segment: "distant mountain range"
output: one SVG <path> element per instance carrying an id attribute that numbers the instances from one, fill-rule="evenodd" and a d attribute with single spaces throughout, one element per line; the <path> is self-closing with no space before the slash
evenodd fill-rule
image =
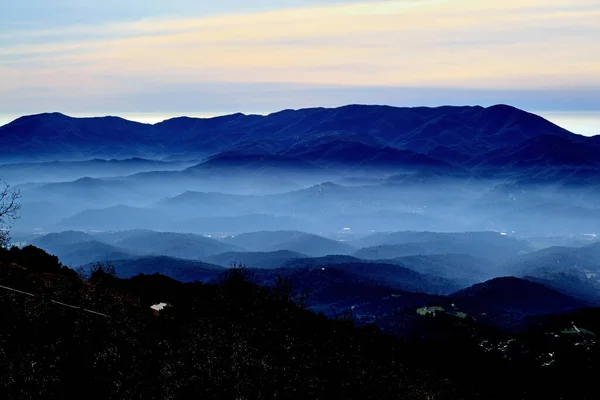
<path id="1" fill-rule="evenodd" d="M 0 175 L 2 179 L 14 185 L 27 182 L 27 177 L 35 176 L 35 182 L 54 182 L 75 180 L 83 176 L 91 178 L 104 178 L 129 175 L 142 172 L 159 171 L 170 171 L 179 170 L 193 164 L 189 162 L 173 162 L 159 161 L 138 158 L 112 159 L 107 160 L 101 159 L 95 159 L 83 161 L 57 161 L 30 163 L 0 164 Z"/>
<path id="2" fill-rule="evenodd" d="M 214 118 L 175 118 L 155 125 L 135 123 L 114 117 L 96 118 L 73 118 L 57 113 L 26 116 L 0 127 L 0 162 L 21 161 L 0 166 L 0 178 L 21 190 L 23 201 L 22 217 L 14 227 L 25 232 L 37 229 L 47 232 L 72 229 L 91 230 L 128 230 L 137 228 L 214 235 L 281 230 L 328 234 L 347 228 L 358 234 L 407 230 L 447 232 L 487 230 L 525 235 L 570 235 L 599 231 L 600 140 L 570 133 L 540 117 L 509 106 L 413 108 L 355 105 L 329 109 L 321 108 L 282 111 L 266 116 L 236 114 Z M 397 248 L 384 254 L 360 255 L 369 258 L 391 258 L 417 254 L 413 250 Z M 434 253 L 463 253 L 460 249 L 439 247 Z M 47 162 L 22 162 L 26 160 L 54 160 Z"/>
<path id="3" fill-rule="evenodd" d="M 316 257 L 329 255 L 333 254 L 340 255 L 348 254 L 356 250 L 350 245 L 316 235 L 295 231 L 264 231 L 260 232 L 246 233 L 224 239 L 225 243 L 244 248 L 253 251 L 270 251 L 287 250 Z"/>
<path id="4" fill-rule="evenodd" d="M 246 266 L 255 282 L 273 287 L 280 277 L 290 279 L 298 292 L 308 291 L 311 308 L 329 315 L 355 309 L 358 320 L 382 318 L 381 323 L 395 325 L 389 318 L 395 312 L 402 314 L 396 322 L 418 319 L 417 307 L 441 307 L 482 323 L 510 329 L 526 326 L 531 317 L 572 311 L 580 308 L 599 305 L 600 245 L 596 243 L 577 248 L 553 247 L 535 252 L 528 243 L 490 232 L 455 233 L 401 232 L 374 235 L 345 243 L 319 236 L 296 231 L 272 231 L 254 232 L 218 239 L 198 235 L 132 230 L 130 231 L 90 233 L 67 231 L 38 237 L 31 243 L 59 257 L 62 262 L 73 267 L 98 262 L 108 262 L 114 265 L 120 277 L 159 273 L 186 282 L 216 282 L 224 271 L 232 265 Z M 359 248 L 365 245 L 402 246 L 407 244 L 413 246 L 414 255 L 405 255 L 394 258 L 368 259 L 362 253 L 369 253 L 373 247 Z M 450 249 L 455 253 L 442 253 Z"/>
<path id="5" fill-rule="evenodd" d="M 210 168 L 253 165 L 273 168 L 310 169 L 333 166 L 371 168 L 431 167 L 447 168 L 451 165 L 485 166 L 498 165 L 528 166 L 542 164 L 595 165 L 600 143 L 571 133 L 536 115 L 505 105 L 486 107 L 426 107 L 404 108 L 384 106 L 351 105 L 337 108 L 317 108 L 281 111 L 265 116 L 236 114 L 213 118 L 174 118 L 154 125 L 137 123 L 116 117 L 74 118 L 58 113 L 41 114 L 22 117 L 0 128 L 0 160 L 83 160 L 93 158 L 125 158 L 129 157 L 166 158 L 178 154 L 195 155 L 199 158 L 210 156 L 201 168 Z"/>

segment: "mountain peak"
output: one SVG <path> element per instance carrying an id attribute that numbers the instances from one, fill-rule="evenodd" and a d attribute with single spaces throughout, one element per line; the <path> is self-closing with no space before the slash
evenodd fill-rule
<path id="1" fill-rule="evenodd" d="M 12 122 L 6 125 L 7 126 L 14 123 L 20 123 L 28 121 L 36 120 L 47 121 L 56 121 L 72 119 L 74 118 L 59 112 L 45 112 L 43 113 L 34 114 L 26 115 L 22 116 L 16 119 Z"/>
<path id="2" fill-rule="evenodd" d="M 495 104 L 495 105 L 489 106 L 484 108 L 491 111 L 502 112 L 516 112 L 514 111 L 521 112 L 525 112 L 513 106 L 505 104 Z"/>

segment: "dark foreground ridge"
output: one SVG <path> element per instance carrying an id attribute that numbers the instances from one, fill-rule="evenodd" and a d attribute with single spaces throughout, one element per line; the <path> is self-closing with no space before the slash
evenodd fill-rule
<path id="1" fill-rule="evenodd" d="M 0 327 L 0 398 L 5 399 L 37 398 L 158 399 L 215 398 L 232 399 L 398 399 L 484 399 L 591 398 L 596 391 L 593 373 L 597 371 L 599 356 L 594 332 L 598 328 L 599 310 L 589 309 L 571 315 L 540 319 L 530 331 L 513 335 L 477 326 L 450 313 L 422 317 L 423 329 L 436 333 L 419 339 L 402 340 L 383 333 L 373 326 L 358 326 L 347 316 L 330 319 L 306 309 L 303 296 L 299 296 L 284 278 L 268 289 L 253 283 L 250 275 L 242 268 L 227 269 L 216 284 L 182 283 L 161 275 L 141 275 L 128 279 L 116 278 L 110 268 L 100 267 L 78 273 L 61 265 L 56 258 L 32 246 L 0 251 L 0 285 L 33 294 L 37 297 L 0 289 L 2 320 Z M 54 303 L 50 300 L 105 313 L 112 318 L 106 318 Z M 162 310 L 155 312 L 149 307 L 158 303 L 168 303 Z M 559 330 L 568 321 L 572 329 Z"/>

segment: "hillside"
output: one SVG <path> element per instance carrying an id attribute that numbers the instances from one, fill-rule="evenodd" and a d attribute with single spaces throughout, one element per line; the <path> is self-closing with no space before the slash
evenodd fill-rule
<path id="1" fill-rule="evenodd" d="M 494 333 L 458 319 L 428 318 L 412 313 L 424 329 L 437 329 L 437 339 L 415 337 L 407 341 L 399 340 L 371 325 L 358 327 L 347 314 L 333 320 L 306 310 L 293 287 L 284 279 L 270 288 L 258 286 L 244 270 L 228 270 L 217 284 L 185 284 L 157 274 L 118 279 L 105 270 L 96 270 L 84 282 L 72 270 L 62 267 L 57 259 L 32 247 L 0 251 L 0 285 L 36 294 L 30 296 L 0 288 L 0 300 L 4 323 L 0 325 L 0 393 L 7 398 L 54 398 L 77 396 L 84 384 L 90 399 L 157 398 L 204 396 L 211 398 L 374 398 L 444 399 L 569 398 L 591 398 L 597 389 L 592 378 L 599 359 L 593 331 L 597 326 L 597 309 L 536 321 L 535 329 L 521 334 Z M 324 274 L 319 292 L 323 300 L 349 289 L 347 274 L 333 268 Z M 399 304 L 423 304 L 427 297 L 403 298 L 404 293 L 370 285 L 372 300 L 387 292 L 390 299 L 365 304 L 367 312 L 376 312 L 383 302 L 398 298 Z M 490 298 L 482 286 L 464 292 L 457 300 L 468 294 Z M 313 281 L 315 271 L 303 270 L 297 282 Z M 161 301 L 169 304 L 155 315 L 150 306 Z M 521 285 L 510 279 L 500 283 Z M 508 385 L 498 381 L 499 377 L 514 384 Z M 573 326 L 588 333 L 578 335 Z M 536 285 L 521 286 L 528 290 Z"/>
<path id="2" fill-rule="evenodd" d="M 553 246 L 515 258 L 501 267 L 501 268 L 509 273 L 541 283 L 560 292 L 580 299 L 591 304 L 600 304 L 600 282 L 598 278 L 600 271 L 600 244 L 595 243 L 584 246 L 578 247 Z"/>
<path id="3" fill-rule="evenodd" d="M 116 243 L 119 247 L 143 254 L 154 255 L 161 255 L 178 258 L 196 260 L 200 260 L 213 255 L 229 251 L 238 251 L 243 249 L 238 246 L 198 235 L 190 234 L 163 232 L 154 232 L 148 231 L 133 234 L 127 237 L 120 239 Z"/>
<path id="4" fill-rule="evenodd" d="M 338 254 L 350 254 L 354 249 L 350 246 L 344 243 L 316 235 L 293 231 L 263 231 L 261 232 L 246 233 L 223 239 L 224 242 L 233 245 L 248 249 L 248 250 L 265 252 L 283 250 L 292 251 L 316 257 Z"/>
<path id="5" fill-rule="evenodd" d="M 33 244 L 47 251 L 53 252 L 54 251 L 61 250 L 68 246 L 83 242 L 96 240 L 94 236 L 80 231 L 64 231 L 59 233 L 51 233 L 34 239 Z"/>
<path id="6" fill-rule="evenodd" d="M 58 256 L 66 265 L 75 266 L 101 261 L 117 259 L 124 259 L 134 257 L 136 252 L 105 243 L 99 240 L 95 236 L 75 231 L 68 231 L 60 233 L 50 234 L 34 239 L 32 244 L 46 251 L 51 254 Z"/>
<path id="7" fill-rule="evenodd" d="M 349 290 L 344 294 L 339 293 L 335 295 L 328 291 L 326 295 L 337 300 L 345 301 L 349 298 L 362 299 L 366 296 L 370 289 L 366 291 L 357 288 L 362 286 L 367 287 L 375 286 L 382 289 L 384 293 L 391 290 L 431 295 L 442 295 L 454 292 L 461 287 L 449 279 L 440 278 L 432 275 L 422 274 L 401 266 L 392 264 L 371 263 L 358 261 L 354 262 L 324 262 L 318 259 L 314 266 L 305 265 L 311 262 L 309 258 L 308 263 L 299 260 L 289 262 L 287 266 L 271 270 L 259 269 L 249 270 L 266 283 L 275 281 L 278 275 L 289 278 L 299 290 L 307 290 L 312 293 L 320 291 L 317 287 L 337 281 L 339 283 L 357 285 L 356 290 Z M 386 295 L 382 295 L 379 301 Z"/>
<path id="8" fill-rule="evenodd" d="M 24 158 L 29 159 L 95 157 L 106 156 L 137 157 L 170 155 L 184 151 L 191 154 L 214 153 L 227 150 L 236 152 L 238 144 L 261 141 L 272 143 L 271 150 L 282 151 L 299 142 L 298 138 L 309 140 L 328 135 L 357 135 L 366 133 L 383 146 L 425 153 L 442 146 L 473 156 L 511 145 L 545 134 L 571 138 L 572 134 L 540 117 L 506 105 L 487 107 L 426 107 L 404 108 L 384 106 L 349 105 L 337 108 L 319 108 L 281 111 L 265 116 L 237 114 L 212 118 L 175 118 L 153 125 L 137 123 L 114 117 L 92 118 L 74 118 L 58 113 L 24 116 L 0 128 L 0 149 L 5 149 L 0 155 L 4 158 Z M 420 160 L 428 160 L 423 154 Z M 352 162 L 361 161 L 353 157 Z"/>
<path id="9" fill-rule="evenodd" d="M 388 261 L 402 265 L 417 272 L 441 277 L 453 280 L 462 284 L 469 285 L 488 279 L 493 276 L 495 270 L 486 259 L 476 257 L 466 254 L 447 254 L 417 255 L 406 256 L 395 258 Z"/>
<path id="10" fill-rule="evenodd" d="M 307 257 L 305 254 L 287 250 L 277 250 L 279 251 L 265 252 L 229 252 L 217 254 L 206 258 L 206 261 L 211 262 L 224 267 L 229 267 L 232 265 L 243 265 L 249 268 L 262 268 L 266 269 L 273 268 L 279 268 L 290 263 L 290 261 Z"/>
<path id="11" fill-rule="evenodd" d="M 338 139 L 334 139 L 328 142 L 309 143 L 294 147 L 283 154 L 294 156 L 304 160 L 309 160 L 316 164 L 330 167 L 335 166 L 353 166 L 386 168 L 409 167 L 449 167 L 451 166 L 442 161 L 412 151 L 402 150 L 391 147 L 384 147 L 368 144 L 361 142 Z"/>
<path id="12" fill-rule="evenodd" d="M 438 295 L 418 292 L 419 288 L 426 288 L 435 293 L 440 291 L 440 286 L 429 285 L 428 279 L 410 271 L 399 271 L 397 280 L 390 279 L 390 275 L 376 270 L 370 274 L 364 272 L 360 265 L 340 264 L 317 268 L 285 268 L 277 270 L 264 270 L 260 269 L 248 271 L 255 282 L 268 287 L 274 287 L 281 278 L 289 282 L 303 302 L 312 311 L 322 313 L 330 317 L 334 317 L 346 314 L 352 314 L 357 324 L 363 325 L 374 321 L 377 315 L 389 309 L 405 307 L 418 307 L 425 303 L 431 302 L 442 301 L 443 297 Z"/>
<path id="13" fill-rule="evenodd" d="M 600 153 L 600 147 L 590 146 L 585 139 L 575 140 L 571 138 L 560 136 L 546 135 L 542 135 L 527 140 L 517 145 L 495 150 L 469 161 L 469 164 L 479 167 L 501 166 L 518 168 L 531 167 L 574 166 L 598 166 Z"/>
<path id="14" fill-rule="evenodd" d="M 293 157 L 279 155 L 265 154 L 250 154 L 232 151 L 230 152 L 224 152 L 208 158 L 205 162 L 190 167 L 186 170 L 193 171 L 208 170 L 212 172 L 219 169 L 228 170 L 234 169 L 251 170 L 260 170 L 281 169 L 289 172 L 296 170 L 311 172 L 319 168 L 306 161 Z"/>
<path id="15" fill-rule="evenodd" d="M 130 206 L 122 204 L 104 208 L 92 209 L 87 209 L 62 219 L 55 225 L 59 228 L 66 227 L 70 229 L 97 230 L 117 230 L 144 229 L 153 229 L 160 230 L 165 228 L 172 224 L 171 217 L 166 214 L 158 212 L 154 209 L 148 208 Z"/>
<path id="16" fill-rule="evenodd" d="M 356 241 L 352 245 L 363 248 L 354 254 L 357 258 L 380 259 L 393 258 L 414 255 L 429 255 L 450 253 L 459 254 L 467 254 L 475 257 L 482 258 L 494 263 L 507 260 L 520 254 L 532 250 L 531 245 L 524 241 L 494 232 L 439 233 L 435 232 L 417 232 L 406 231 L 390 233 L 378 233 Z"/>
<path id="17" fill-rule="evenodd" d="M 189 163 L 177 162 L 169 162 L 137 158 L 130 158 L 126 159 L 96 159 L 81 161 L 57 161 L 34 163 L 20 163 L 0 165 L 0 175 L 5 180 L 15 185 L 25 183 L 25 176 L 31 181 L 40 182 L 51 182 L 75 180 L 83 176 L 87 176 L 91 178 L 102 178 L 129 175 L 142 172 L 178 170 L 184 168 Z"/>
<path id="18" fill-rule="evenodd" d="M 533 275 L 544 272 L 557 272 L 572 268 L 577 268 L 581 270 L 593 273 L 600 272 L 597 266 L 600 261 L 600 243 L 593 243 L 588 245 L 579 247 L 553 246 L 516 257 L 510 260 L 504 267 L 509 273 L 520 274 Z"/>
<path id="19" fill-rule="evenodd" d="M 515 277 L 504 277 L 490 280 L 459 291 L 450 295 L 459 309 L 467 309 L 480 320 L 493 323 L 498 326 L 508 328 L 516 326 L 524 321 L 529 317 L 535 315 L 563 313 L 585 307 L 584 303 L 540 284 Z"/>
<path id="20" fill-rule="evenodd" d="M 222 398 L 239 396 L 296 398 L 289 391 L 315 398 L 361 393 L 386 397 L 389 391 L 413 392 L 419 399 L 424 388 L 415 381 L 409 384 L 397 379 L 400 370 L 393 366 L 396 344 L 376 331 L 353 328 L 348 322 L 331 321 L 301 309 L 282 293 L 263 289 L 232 276 L 219 286 L 185 285 L 158 275 L 142 276 L 129 280 L 120 280 L 98 273 L 85 285 L 75 277 L 55 275 L 43 279 L 53 287 L 52 298 L 70 303 L 83 304 L 89 309 L 100 309 L 112 318 L 74 312 L 58 305 L 4 292 L 0 292 L 0 304 L 5 311 L 0 336 L 4 338 L 0 354 L 0 370 L 5 378 L 0 385 L 0 391 L 9 398 L 25 394 L 37 397 L 59 397 L 77 393 L 82 384 L 90 391 L 90 398 L 119 399 L 142 395 L 153 399 L 165 398 L 174 392 L 181 396 L 191 393 Z M 0 284 L 35 290 L 35 276 L 27 270 L 9 269 L 4 265 L 0 271 Z M 162 300 L 171 304 L 158 318 L 153 316 L 149 305 Z M 373 386 L 365 380 L 365 361 L 371 359 L 377 367 L 367 367 L 379 383 Z M 338 361 L 341 354 L 347 362 L 334 373 L 327 372 L 326 364 Z M 37 370 L 25 367 L 24 362 L 37 366 Z M 379 368 L 388 365 L 388 371 L 382 374 Z M 28 385 L 22 381 L 35 377 Z M 351 386 L 342 389 L 347 381 Z M 190 321 L 186 316 L 195 315 Z M 60 369 L 50 367 L 59 364 Z"/>
<path id="21" fill-rule="evenodd" d="M 119 260 L 131 259 L 137 256 L 161 256 L 198 261 L 210 256 L 229 251 L 238 251 L 243 249 L 234 245 L 227 244 L 220 241 L 199 235 L 178 233 L 160 232 L 139 229 L 134 230 L 88 234 L 82 232 L 70 231 L 45 235 L 34 239 L 32 243 L 49 252 L 58 256 L 68 264 L 86 264 L 98 261 Z"/>
<path id="22" fill-rule="evenodd" d="M 123 278 L 131 278 L 141 274 L 151 275 L 156 274 L 164 275 L 182 282 L 210 282 L 215 281 L 217 276 L 226 270 L 221 266 L 198 261 L 179 259 L 171 257 L 161 256 L 145 256 L 126 259 L 109 259 L 108 263 L 114 266 L 117 276 Z"/>

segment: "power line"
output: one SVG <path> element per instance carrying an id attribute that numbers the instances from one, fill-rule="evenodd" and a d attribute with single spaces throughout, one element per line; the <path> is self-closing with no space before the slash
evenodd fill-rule
<path id="1" fill-rule="evenodd" d="M 107 318 L 111 318 L 110 316 L 99 312 L 72 305 L 60 302 L 55 300 L 49 299 L 43 299 L 48 300 L 52 303 L 65 307 L 67 307 L 83 311 L 89 313 L 101 316 Z M 0 284 L 0 288 L 3 289 L 24 295 L 32 297 L 39 298 L 41 297 L 31 293 L 26 292 L 16 289 L 1 285 Z"/>

